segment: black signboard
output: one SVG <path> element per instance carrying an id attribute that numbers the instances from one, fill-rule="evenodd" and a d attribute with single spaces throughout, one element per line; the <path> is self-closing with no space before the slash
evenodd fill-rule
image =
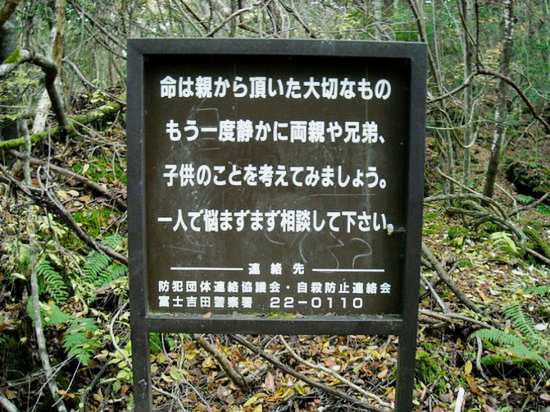
<path id="1" fill-rule="evenodd" d="M 396 43 L 259 40 L 139 39 L 128 42 L 128 87 L 130 283 L 136 410 L 150 410 L 150 385 L 147 338 L 149 331 L 287 334 L 397 334 L 400 338 L 398 410 L 409 410 L 414 373 L 422 205 L 425 98 L 425 46 L 419 43 Z"/>

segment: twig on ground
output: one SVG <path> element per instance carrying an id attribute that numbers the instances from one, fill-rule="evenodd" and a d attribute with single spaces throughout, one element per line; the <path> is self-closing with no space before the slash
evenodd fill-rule
<path id="1" fill-rule="evenodd" d="M 39 293 L 38 278 L 36 270 L 36 265 L 37 261 L 35 261 L 32 266 L 31 273 L 31 293 L 32 299 L 33 319 L 38 348 L 39 356 L 47 379 L 50 392 L 53 399 L 57 405 L 57 410 L 60 412 L 68 412 L 62 399 L 59 395 L 59 391 L 55 379 L 53 379 L 53 374 L 46 345 L 46 340 L 44 334 L 42 323 L 41 312 L 39 297 Z"/>
<path id="2" fill-rule="evenodd" d="M 19 412 L 18 408 L 10 401 L 6 398 L 1 395 L 0 396 L 0 406 L 2 406 L 8 412 Z"/>
<path id="3" fill-rule="evenodd" d="M 426 286 L 436 301 L 437 303 L 442 309 L 444 313 L 448 313 L 449 312 L 449 308 L 448 307 L 439 295 L 438 295 L 433 286 L 426 278 L 422 273 L 421 275 L 421 279 L 422 283 Z"/>
<path id="4" fill-rule="evenodd" d="M 536 207 L 540 204 L 544 202 L 550 195 L 550 193 L 545 193 L 543 196 L 529 204 L 522 206 L 516 209 L 508 214 L 507 217 L 512 217 L 522 212 Z"/>
<path id="5" fill-rule="evenodd" d="M 456 401 L 455 403 L 454 412 L 461 412 L 463 408 L 464 399 L 465 395 L 465 390 L 461 387 L 459 387 Z"/>
<path id="6" fill-rule="evenodd" d="M 525 248 L 525 251 L 536 257 L 544 262 L 548 265 L 550 265 L 550 259 L 547 258 L 541 254 L 532 249 L 528 248 Z"/>
<path id="7" fill-rule="evenodd" d="M 103 375 L 107 369 L 109 365 L 109 363 L 104 363 L 100 370 L 96 373 L 93 379 L 90 383 L 85 389 L 84 392 L 81 397 L 79 403 L 85 407 L 87 403 L 87 399 L 89 394 L 93 389 Z"/>
<path id="8" fill-rule="evenodd" d="M 179 410 L 184 412 L 188 410 L 182 403 L 180 398 L 169 392 L 165 391 L 162 389 L 154 385 L 151 385 L 152 389 L 160 393 L 161 394 L 166 396 L 176 401 L 180 409 Z"/>
<path id="9" fill-rule="evenodd" d="M 194 334 L 193 337 L 201 347 L 211 354 L 215 358 L 231 381 L 241 389 L 244 391 L 248 390 L 248 386 L 246 381 L 239 371 L 232 365 L 225 355 L 221 352 L 213 345 L 207 342 L 203 335 L 198 334 Z"/>
<path id="10" fill-rule="evenodd" d="M 460 301 L 466 305 L 470 309 L 479 314 L 483 314 L 482 310 L 473 303 L 470 300 L 455 284 L 450 278 L 448 274 L 434 255 L 430 248 L 424 243 L 422 243 L 422 252 L 423 254 L 436 272 L 443 282 L 450 288 Z"/>
<path id="11" fill-rule="evenodd" d="M 375 401 L 379 404 L 387 408 L 393 408 L 393 405 L 383 400 L 378 396 L 372 393 L 367 391 L 359 386 L 350 381 L 343 376 L 337 372 L 320 364 L 315 364 L 304 359 L 295 352 L 286 341 L 282 335 L 279 335 L 279 338 L 285 347 L 292 356 L 297 360 L 307 366 L 315 370 L 319 370 L 332 376 L 350 387 L 355 390 L 359 392 L 366 397 L 371 399 Z"/>
<path id="12" fill-rule="evenodd" d="M 331 395 L 339 398 L 366 409 L 379 412 L 383 412 L 385 410 L 364 402 L 330 386 L 312 380 L 306 376 L 281 362 L 275 357 L 268 354 L 248 341 L 243 337 L 239 335 L 229 335 L 230 338 L 242 345 L 269 362 L 279 369 L 292 376 L 303 381 L 311 386 L 319 389 Z"/>
<path id="13" fill-rule="evenodd" d="M 487 380 L 488 379 L 482 367 L 481 362 L 481 358 L 483 350 L 483 346 L 482 341 L 480 337 L 476 336 L 475 339 L 476 339 L 477 349 L 475 364 L 477 369 L 483 377 L 483 378 Z"/>
<path id="14" fill-rule="evenodd" d="M 127 210 L 127 206 L 126 202 L 106 189 L 105 187 L 83 176 L 72 171 L 50 163 L 50 162 L 32 157 L 30 157 L 29 162 L 34 165 L 46 166 L 46 168 L 62 175 L 78 181 L 93 191 L 109 198 L 114 201 L 119 208 L 124 211 Z M 15 150 L 10 150 L 10 153 L 21 159 L 25 159 L 26 155 Z"/>
<path id="15" fill-rule="evenodd" d="M 50 191 L 43 192 L 42 190 L 26 186 L 5 172 L 5 168 L 0 166 L 0 171 L 3 171 L 3 176 L 0 176 L 0 180 L 12 185 L 25 195 L 31 198 L 48 209 L 53 212 L 64 221 L 67 226 L 72 229 L 79 238 L 90 247 L 118 261 L 127 265 L 129 261 L 127 257 L 96 241 L 89 236 L 78 224 L 73 217 L 61 204 Z"/>
<path id="16" fill-rule="evenodd" d="M 459 320 L 467 322 L 486 328 L 495 328 L 486 322 L 481 321 L 459 314 L 454 313 L 450 313 L 444 314 L 425 309 L 420 309 L 419 313 L 426 316 L 445 321 L 450 323 L 454 323 L 454 320 Z"/>
<path id="17" fill-rule="evenodd" d="M 130 368 L 132 364 L 131 361 L 126 354 L 120 347 L 117 342 L 114 333 L 114 325 L 118 317 L 124 310 L 128 304 L 128 302 L 127 301 L 124 305 L 119 308 L 112 318 L 110 323 L 109 326 L 109 332 L 111 340 L 112 343 L 115 348 L 116 351 L 121 355 L 128 366 Z"/>

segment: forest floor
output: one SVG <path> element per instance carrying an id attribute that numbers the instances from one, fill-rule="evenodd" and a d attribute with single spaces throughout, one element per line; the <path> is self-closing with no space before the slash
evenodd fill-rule
<path id="1" fill-rule="evenodd" d="M 430 267 L 422 266 L 422 273 L 448 308 L 445 315 L 428 289 L 422 288 L 418 342 L 415 402 L 417 410 L 448 411 L 453 409 L 460 387 L 465 391 L 465 411 L 541 411 L 550 405 L 550 382 L 547 375 L 526 358 L 511 355 L 509 348 L 483 343 L 469 336 L 484 323 L 497 324 L 514 336 L 522 336 L 503 312 L 511 305 L 519 304 L 533 327 L 547 339 L 550 309 L 547 296 L 535 293 L 533 288 L 549 284 L 550 268 L 519 249 L 510 235 L 488 222 L 475 226 L 460 215 L 447 214 L 443 203 L 426 204 L 424 216 L 424 239 L 453 281 L 485 314 L 480 315 L 465 307 Z M 29 199 L 11 192 L 3 195 L 0 216 L 3 233 L 0 265 L 0 345 L 0 393 L 18 403 L 21 410 L 42 410 L 43 401 L 49 399 L 27 308 L 28 275 L 25 271 L 21 249 L 29 241 L 28 224 L 35 226 L 35 238 L 44 248 L 48 259 L 67 282 L 71 297 L 64 301 L 45 294 L 43 304 L 46 311 L 56 307 L 76 318 L 91 318 L 98 328 L 88 331 L 90 358 L 85 366 L 74 357 L 67 357 L 63 339 L 68 323 L 45 322 L 48 351 L 65 403 L 88 410 L 125 410 L 130 407 L 131 381 L 127 276 L 121 276 L 101 286 L 85 284 L 85 266 L 93 253 L 71 232 L 37 207 L 29 207 Z M 207 340 L 214 345 L 247 380 L 249 389 L 244 392 L 230 380 L 215 358 L 190 335 L 153 334 L 151 338 L 155 404 L 170 410 L 186 409 L 196 411 L 312 411 L 359 410 L 348 403 L 284 373 L 226 336 L 208 336 Z M 380 405 L 347 385 L 333 373 L 338 374 L 388 402 L 394 399 L 397 356 L 397 338 L 370 336 L 323 336 L 311 337 L 247 336 L 247 340 L 313 380 L 332 386 L 354 397 Z M 100 133 L 90 129 L 85 137 L 72 139 L 68 144 L 51 144 L 52 162 L 104 185 L 113 193 L 124 193 L 126 182 L 126 153 L 125 134 L 119 118 Z M 56 194 L 66 208 L 93 238 L 105 239 L 114 233 L 126 237 L 126 212 L 115 209 L 110 198 L 95 195 L 76 181 L 51 173 Z M 550 214 L 547 203 L 520 213 L 514 221 L 521 226 L 536 225 L 548 241 Z M 520 196 L 508 182 L 502 180 L 498 182 L 510 195 L 498 192 L 498 200 L 509 210 L 531 201 Z M 334 372 L 328 373 L 304 364 L 286 347 L 285 342 L 302 358 Z M 124 240 L 118 247 L 124 254 L 128 247 Z M 45 141 L 34 150 L 49 150 Z M 442 314 L 438 319 L 431 312 Z"/>

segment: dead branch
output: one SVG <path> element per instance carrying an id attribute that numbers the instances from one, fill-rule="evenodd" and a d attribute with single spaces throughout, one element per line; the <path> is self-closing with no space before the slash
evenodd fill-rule
<path id="1" fill-rule="evenodd" d="M 30 157 L 29 162 L 34 165 L 44 166 L 48 169 L 81 183 L 93 191 L 99 194 L 107 197 L 114 201 L 119 209 L 123 211 L 127 210 L 127 206 L 126 202 L 116 195 L 107 190 L 105 187 L 85 177 L 70 170 L 55 165 L 43 160 L 32 157 Z M 16 157 L 21 159 L 25 159 L 26 155 L 15 150 L 10 150 L 10 153 Z"/>
<path id="2" fill-rule="evenodd" d="M 28 63 L 36 65 L 43 71 L 45 87 L 55 115 L 59 125 L 59 132 L 62 136 L 68 132 L 69 126 L 63 107 L 62 100 L 55 85 L 55 81 L 58 73 L 58 69 L 54 62 L 39 54 L 26 50 L 20 50 L 18 59 L 15 63 L 5 64 L 0 66 L 0 77 L 2 77 L 10 72 L 19 65 L 24 63 Z M 4 141 L 0 143 L 6 143 Z"/>
<path id="3" fill-rule="evenodd" d="M 455 199 L 476 199 L 481 201 L 486 202 L 491 205 L 500 213 L 502 217 L 506 218 L 508 215 L 504 210 L 495 200 L 478 193 L 474 192 L 475 193 L 457 193 L 442 195 L 436 195 L 425 198 L 423 202 L 428 203 L 438 201 L 450 200 Z M 457 183 L 459 182 L 453 179 Z"/>
<path id="4" fill-rule="evenodd" d="M 208 31 L 208 26 L 192 8 L 184 1 L 183 1 L 178 4 L 181 4 L 185 9 L 202 27 L 205 31 Z"/>
<path id="5" fill-rule="evenodd" d="M 229 335 L 230 338 L 245 347 L 269 362 L 282 371 L 298 379 L 331 395 L 345 400 L 368 410 L 379 412 L 384 412 L 384 410 L 364 402 L 334 388 L 316 381 L 312 380 L 306 376 L 283 363 L 275 357 L 258 348 L 243 337 L 239 335 Z"/>
<path id="6" fill-rule="evenodd" d="M 477 73 L 474 72 L 470 74 L 470 75 L 461 85 L 450 91 L 440 96 L 430 99 L 428 99 L 427 104 L 433 104 L 440 101 L 452 96 L 458 93 L 470 85 Z"/>
<path id="7" fill-rule="evenodd" d="M 69 0 L 69 3 L 85 18 L 96 28 L 117 46 L 123 51 L 123 55 L 121 57 L 126 60 L 126 46 L 118 39 L 103 26 L 105 25 L 97 21 L 79 5 L 73 0 Z"/>
<path id="8" fill-rule="evenodd" d="M 469 298 L 460 290 L 450 278 L 446 271 L 434 255 L 430 248 L 424 243 L 422 243 L 422 252 L 430 264 L 444 283 L 448 286 L 461 302 L 465 304 L 469 308 L 475 312 L 479 314 L 483 313 L 475 304 L 471 302 Z"/>
<path id="9" fill-rule="evenodd" d="M 212 37 L 220 30 L 229 22 L 233 19 L 242 14 L 253 10 L 253 7 L 246 7 L 248 8 L 243 8 L 236 11 L 232 13 L 228 16 L 217 26 L 205 35 L 207 36 L 205 37 Z"/>
<path id="10" fill-rule="evenodd" d="M 512 87 L 523 101 L 535 119 L 543 125 L 547 133 L 550 133 L 550 124 L 544 119 L 542 115 L 537 112 L 533 104 L 517 84 L 512 79 L 497 72 L 489 70 L 483 68 L 479 68 L 468 77 L 461 85 L 450 91 L 440 96 L 428 100 L 426 104 L 433 104 L 452 96 L 464 89 L 464 88 L 469 87 L 475 77 L 479 75 L 484 75 L 498 78 L 498 79 L 502 80 Z"/>
<path id="11" fill-rule="evenodd" d="M 82 73 L 76 64 L 70 60 L 64 57 L 63 62 L 71 68 L 76 75 L 87 88 L 99 91 L 100 92 L 111 100 L 116 102 L 123 106 L 127 104 L 122 100 L 117 97 L 103 90 L 88 80 Z"/>
<path id="12" fill-rule="evenodd" d="M 428 289 L 436 301 L 439 306 L 441 307 L 444 313 L 448 313 L 449 309 L 443 300 L 438 294 L 432 284 L 426 278 L 422 273 L 421 275 L 421 281 Z"/>
<path id="13" fill-rule="evenodd" d="M 1 395 L 0 396 L 0 406 L 2 406 L 8 412 L 19 412 L 18 408 L 10 401 L 6 398 Z"/>
<path id="14" fill-rule="evenodd" d="M 511 78 L 500 73 L 495 72 L 490 70 L 480 68 L 477 72 L 478 74 L 491 76 L 495 77 L 505 82 L 513 88 L 524 102 L 530 111 L 533 115 L 545 128 L 547 133 L 550 133 L 550 124 L 539 114 L 538 114 L 533 105 L 525 94 L 515 82 Z"/>
<path id="15" fill-rule="evenodd" d="M 524 206 L 518 208 L 514 210 L 507 215 L 508 218 L 512 217 L 522 212 L 536 207 L 540 204 L 544 202 L 550 195 L 550 193 L 547 193 L 543 195 L 543 196 L 536 200 Z"/>
<path id="16" fill-rule="evenodd" d="M 43 330 L 40 304 L 39 297 L 39 289 L 36 268 L 36 260 L 32 266 L 31 275 L 31 286 L 32 304 L 34 325 L 37 341 L 39 355 L 50 392 L 59 412 L 68 412 L 63 401 L 59 396 L 59 391 L 56 383 L 53 374 L 46 345 L 46 341 Z"/>
<path id="17" fill-rule="evenodd" d="M 525 251 L 544 262 L 546 264 L 550 266 L 550 259 L 532 249 L 528 248 L 525 248 Z"/>
<path id="18" fill-rule="evenodd" d="M 58 216 L 68 227 L 72 229 L 79 238 L 90 247 L 118 261 L 127 265 L 129 261 L 127 257 L 96 241 L 89 236 L 78 224 L 71 215 L 50 191 L 26 186 L 5 172 L 5 168 L 0 167 L 0 171 L 3 171 L 3 176 L 0 176 L 0 180 L 12 185 L 21 192 Z"/>
<path id="19" fill-rule="evenodd" d="M 240 388 L 244 391 L 248 391 L 248 385 L 246 381 L 239 371 L 232 365 L 225 355 L 221 352 L 213 345 L 207 342 L 203 335 L 198 334 L 194 334 L 193 337 L 199 345 L 213 356 L 217 361 L 231 381 Z"/>
<path id="20" fill-rule="evenodd" d="M 474 217 L 478 218 L 476 222 L 477 225 L 481 224 L 487 221 L 491 221 L 506 229 L 510 230 L 515 236 L 519 243 L 520 247 L 524 248 L 527 237 L 523 231 L 514 224 L 508 220 L 492 214 L 486 211 L 464 209 L 460 208 L 451 207 L 447 209 L 450 213 L 457 213 Z"/>
<path id="21" fill-rule="evenodd" d="M 110 118 L 121 110 L 121 105 L 115 102 L 112 102 L 91 111 L 86 114 L 69 116 L 68 120 L 71 126 L 69 133 L 72 133 L 75 125 L 81 124 L 85 125 L 106 120 Z M 55 127 L 31 135 L 31 141 L 35 143 L 42 140 L 47 137 L 58 135 L 60 131 L 59 127 Z M 18 147 L 25 144 L 25 139 L 23 137 L 0 141 L 0 150 L 11 149 Z"/>
<path id="22" fill-rule="evenodd" d="M 483 377 L 483 378 L 487 380 L 488 379 L 482 367 L 481 362 L 481 358 L 483 350 L 483 346 L 482 341 L 480 337 L 476 336 L 476 340 L 477 348 L 475 364 L 476 364 L 476 368 L 480 373 Z"/>
<path id="23" fill-rule="evenodd" d="M 492 328 L 494 327 L 485 322 L 474 319 L 460 314 L 454 313 L 449 313 L 445 314 L 425 309 L 420 309 L 419 313 L 426 316 L 445 321 L 449 323 L 455 323 L 456 320 L 459 320 L 471 323 L 480 326 L 484 328 Z"/>
<path id="24" fill-rule="evenodd" d="M 279 338 L 285 347 L 292 356 L 301 363 L 315 370 L 319 370 L 323 372 L 332 376 L 353 389 L 359 392 L 366 397 L 371 399 L 377 402 L 381 405 L 387 408 L 393 408 L 393 405 L 389 403 L 384 401 L 378 396 L 372 393 L 367 391 L 361 387 L 355 384 L 340 374 L 335 371 L 320 364 L 315 364 L 304 359 L 296 353 L 286 341 L 282 335 L 279 335 Z"/>
<path id="25" fill-rule="evenodd" d="M 310 38 L 316 39 L 318 37 L 317 36 L 313 30 L 308 26 L 299 13 L 294 9 L 288 5 L 286 4 L 281 0 L 279 0 L 279 2 L 285 10 L 297 20 L 304 29 Z"/>

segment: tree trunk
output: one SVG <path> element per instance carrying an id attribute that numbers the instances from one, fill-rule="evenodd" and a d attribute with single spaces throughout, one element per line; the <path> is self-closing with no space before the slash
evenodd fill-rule
<path id="1" fill-rule="evenodd" d="M 484 195 L 488 197 L 492 197 L 494 193 L 494 187 L 501 156 L 501 150 L 505 136 L 506 131 L 507 109 L 506 102 L 508 84 L 500 78 L 497 93 L 497 100 L 495 112 L 495 132 L 492 146 L 490 159 L 486 173 L 486 177 L 484 189 Z M 513 0 L 503 0 L 504 15 L 503 20 L 503 43 L 500 64 L 500 74 L 509 78 L 509 67 L 512 56 L 513 34 Z"/>
<path id="2" fill-rule="evenodd" d="M 472 82 L 464 91 L 463 110 L 464 108 L 464 120 L 465 124 L 463 141 L 464 147 L 463 174 L 463 184 L 469 188 L 470 174 L 470 147 L 473 137 L 474 132 L 473 123 L 473 91 L 474 93 L 473 84 Z M 475 45 L 472 43 L 468 33 L 470 27 L 469 23 L 473 18 L 473 0 L 461 0 L 462 14 L 464 19 L 463 26 L 464 60 L 464 80 L 468 79 L 472 72 L 474 56 L 474 49 Z"/>
<path id="3" fill-rule="evenodd" d="M 52 42 L 51 57 L 57 68 L 57 77 L 55 82 L 58 86 L 61 82 L 62 66 L 62 62 L 64 51 L 63 42 L 65 23 L 65 8 L 66 0 L 55 0 L 55 25 L 53 26 L 51 34 L 52 38 Z M 38 103 L 37 104 L 36 113 L 33 124 L 32 134 L 36 134 L 42 132 L 46 127 L 46 122 L 49 111 L 51 107 L 51 102 L 47 91 L 45 90 L 42 94 Z"/>
<path id="4" fill-rule="evenodd" d="M 16 40 L 17 33 L 15 19 L 13 16 L 18 1 L 7 1 L 0 13 L 0 64 L 17 48 Z M 3 140 L 5 136 L 9 136 L 13 137 L 17 135 L 17 122 L 5 120 L 0 125 L 0 140 Z M 7 106 L 18 104 L 10 98 L 11 99 L 4 99 L 1 103 Z M 4 114 L 5 109 L 2 109 L 2 114 Z"/>
<path id="5" fill-rule="evenodd" d="M 383 39 L 384 34 L 383 27 L 383 11 L 384 5 L 383 0 L 374 0 L 373 4 L 374 8 L 374 23 L 375 39 L 379 41 Z"/>

